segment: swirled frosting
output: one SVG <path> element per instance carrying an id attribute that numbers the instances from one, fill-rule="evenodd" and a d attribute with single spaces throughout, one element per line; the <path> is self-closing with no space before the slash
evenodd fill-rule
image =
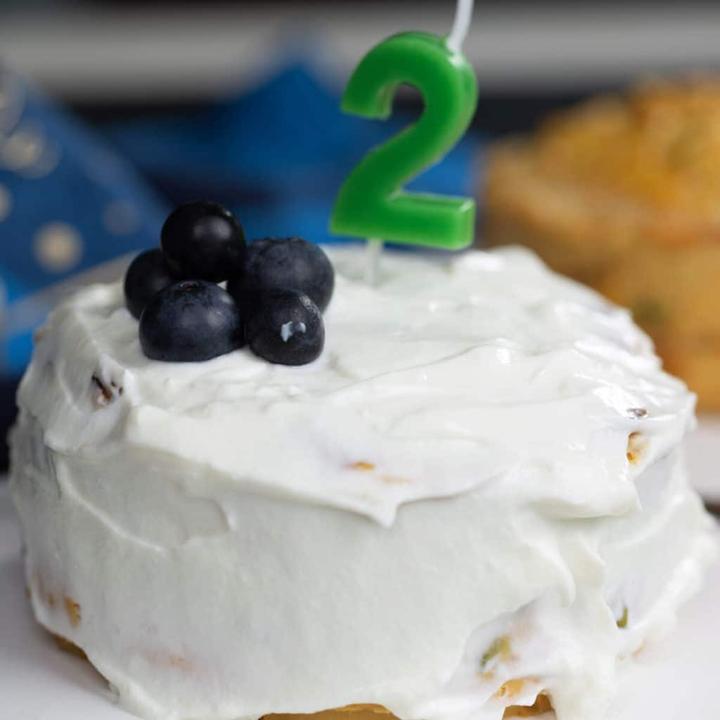
<path id="1" fill-rule="evenodd" d="M 559 503 L 585 506 L 587 514 L 612 512 L 635 502 L 624 455 L 628 434 L 639 426 L 634 407 L 649 411 L 642 429 L 654 438 L 650 452 L 661 455 L 670 450 L 692 421 L 693 398 L 681 383 L 662 372 L 649 342 L 625 314 L 579 286 L 548 273 L 534 257 L 522 251 L 473 253 L 443 261 L 389 253 L 383 260 L 383 281 L 373 289 L 361 281 L 362 257 L 348 250 L 331 254 L 338 275 L 336 296 L 327 316 L 327 347 L 322 357 L 309 367 L 293 368 L 268 364 L 244 350 L 204 363 L 168 364 L 148 360 L 139 348 L 137 325 L 124 308 L 120 285 L 90 287 L 56 312 L 51 327 L 62 328 L 42 341 L 21 393 L 21 403 L 43 421 L 48 445 L 59 452 L 77 452 L 122 439 L 133 446 L 156 449 L 211 468 L 269 493 L 354 510 L 389 526 L 400 504 L 421 498 L 450 496 L 470 490 L 525 462 L 544 466 L 556 481 Z M 107 387 L 123 388 L 123 394 L 98 423 L 93 376 Z M 575 497 L 562 496 L 570 481 Z"/>
<path id="2" fill-rule="evenodd" d="M 531 704 L 540 691 L 551 695 L 559 720 L 599 719 L 613 693 L 616 664 L 672 616 L 679 602 L 696 586 L 712 545 L 708 521 L 685 479 L 680 442 L 693 421 L 694 399 L 682 383 L 663 372 L 650 344 L 626 312 L 547 270 L 533 255 L 519 249 L 432 256 L 387 252 L 376 287 L 362 282 L 363 260 L 358 248 L 329 250 L 336 272 L 336 292 L 326 316 L 327 345 L 320 359 L 304 368 L 270 365 L 243 349 L 204 363 L 171 364 L 147 360 L 139 347 L 137 323 L 124 308 L 120 284 L 88 287 L 52 313 L 20 390 L 21 419 L 13 437 L 13 483 L 28 547 L 28 577 L 36 613 L 44 624 L 80 645 L 132 709 L 154 718 L 252 718 L 272 712 L 310 712 L 355 702 L 381 702 L 404 719 L 499 718 L 507 704 Z M 81 607 L 76 619 L 47 602 L 48 591 Z"/>

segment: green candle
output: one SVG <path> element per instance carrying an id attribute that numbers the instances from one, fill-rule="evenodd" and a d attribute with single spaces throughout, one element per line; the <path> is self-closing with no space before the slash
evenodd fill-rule
<path id="1" fill-rule="evenodd" d="M 391 115 L 394 95 L 400 83 L 412 85 L 420 91 L 426 106 L 418 121 L 367 154 L 347 179 L 339 191 L 331 222 L 331 230 L 338 234 L 450 249 L 464 248 L 472 243 L 474 232 L 475 202 L 469 198 L 410 193 L 403 190 L 403 185 L 443 157 L 464 134 L 473 116 L 477 100 L 477 86 L 473 69 L 460 52 L 449 47 L 445 39 L 428 33 L 409 32 L 390 37 L 371 50 L 362 60 L 350 78 L 342 100 L 342 109 L 346 112 L 370 118 L 387 118 Z"/>

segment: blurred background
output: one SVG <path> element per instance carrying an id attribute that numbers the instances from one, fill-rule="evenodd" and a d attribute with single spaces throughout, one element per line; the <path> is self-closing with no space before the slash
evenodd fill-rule
<path id="1" fill-rule="evenodd" d="M 350 71 L 369 48 L 393 32 L 412 28 L 447 34 L 456 8 L 453 0 L 383 0 L 187 2 L 0 0 L 0 436 L 13 419 L 15 386 L 29 356 L 32 332 L 54 302 L 77 283 L 118 276 L 127 254 L 155 244 L 165 212 L 177 202 L 210 197 L 234 209 L 251 236 L 293 234 L 328 242 L 327 221 L 338 185 L 365 152 L 417 114 L 420 100 L 411 90 L 400 94 L 392 120 L 382 124 L 341 115 L 338 99 Z M 477 70 L 480 100 L 473 126 L 466 139 L 442 162 L 413 185 L 442 193 L 477 195 L 482 213 L 485 150 L 490 142 L 510 134 L 530 131 L 549 113 L 600 92 L 619 89 L 649 77 L 720 71 L 720 7 L 715 3 L 492 1 L 477 1 L 473 24 L 464 51 Z M 0 464 L 7 463 L 3 445 Z"/>

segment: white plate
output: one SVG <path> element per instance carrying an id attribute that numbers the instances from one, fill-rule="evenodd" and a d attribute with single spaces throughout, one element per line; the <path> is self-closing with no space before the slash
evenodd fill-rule
<path id="1" fill-rule="evenodd" d="M 720 415 L 706 415 L 701 417 L 698 427 L 690 436 L 687 443 L 687 454 L 690 476 L 694 484 L 707 500 L 716 504 L 720 505 Z"/>
<path id="2" fill-rule="evenodd" d="M 6 490 L 0 485 L 0 720 L 129 720 L 133 717 L 116 706 L 104 681 L 87 663 L 60 651 L 43 631 L 34 623 L 26 597 L 20 557 L 19 533 Z M 613 720 L 715 720 L 720 712 L 720 687 L 716 676 L 720 662 L 720 569 L 720 563 L 711 572 L 704 592 L 684 608 L 675 634 L 661 644 L 644 653 L 625 675 Z M 689 444 L 689 458 L 695 479 L 704 492 L 720 501 L 720 474 L 716 470 L 720 465 L 720 417 L 712 420 L 705 419 Z"/>

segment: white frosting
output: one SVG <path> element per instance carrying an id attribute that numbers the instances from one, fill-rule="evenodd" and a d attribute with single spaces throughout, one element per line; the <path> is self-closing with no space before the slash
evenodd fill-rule
<path id="1" fill-rule="evenodd" d="M 686 481 L 680 443 L 693 418 L 693 397 L 680 382 L 663 373 L 646 337 L 619 311 L 590 291 L 548 272 L 530 253 L 516 249 L 432 257 L 386 252 L 378 287 L 363 284 L 360 251 L 346 248 L 329 252 L 337 273 L 335 296 L 326 315 L 326 350 L 317 362 L 300 368 L 269 365 L 244 350 L 204 363 L 170 364 L 147 360 L 139 348 L 136 321 L 123 309 L 120 285 L 88 287 L 50 317 L 20 391 L 21 419 L 13 437 L 13 486 L 24 529 L 34 608 L 41 623 L 79 644 L 133 710 L 163 720 L 254 718 L 270 712 L 310 712 L 355 702 L 381 702 L 405 720 L 499 719 L 506 704 L 530 704 L 541 689 L 551 694 L 559 720 L 599 720 L 613 693 L 617 663 L 671 621 L 678 605 L 696 586 L 713 544 L 709 521 Z M 505 634 L 512 649 L 480 665 L 489 645 Z M 82 617 L 77 623 L 47 593 L 78 602 Z M 642 451 L 637 464 L 627 462 L 628 436 L 637 431 Z M 514 696 L 493 697 L 505 681 L 528 677 Z M 628 606 L 628 629 L 616 627 L 624 606 Z"/>

